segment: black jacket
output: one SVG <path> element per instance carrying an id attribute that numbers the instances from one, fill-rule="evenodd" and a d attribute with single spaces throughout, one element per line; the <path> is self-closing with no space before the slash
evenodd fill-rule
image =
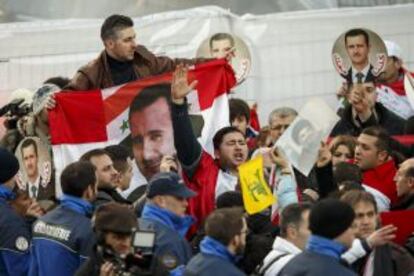
<path id="1" fill-rule="evenodd" d="M 344 135 L 359 136 L 363 129 L 367 127 L 374 126 L 380 126 L 387 130 L 390 135 L 400 135 L 404 133 L 404 127 L 405 121 L 387 109 L 380 103 L 376 103 L 375 108 L 378 118 L 379 119 L 375 118 L 374 114 L 365 122 L 359 126 L 355 124 L 352 115 L 352 106 L 348 105 L 344 110 L 340 120 L 335 126 L 332 132 L 331 131 L 331 136 Z"/>
<path id="2" fill-rule="evenodd" d="M 391 276 L 405 276 L 414 271 L 414 260 L 410 254 L 404 248 L 392 243 L 377 247 L 376 247 L 373 253 L 374 257 L 373 265 L 374 267 L 373 276 L 380 276 L 384 275 Z M 364 258 L 360 259 L 352 264 L 353 268 L 357 271 L 362 275 L 367 261 L 369 257 L 369 254 Z"/>
<path id="3" fill-rule="evenodd" d="M 98 192 L 94 204 L 96 208 L 97 208 L 102 205 L 111 202 L 115 202 L 123 204 L 131 204 L 129 201 L 124 198 L 117 192 L 115 188 L 111 188 L 107 187 L 103 188 L 102 186 L 102 188 L 98 188 Z"/>

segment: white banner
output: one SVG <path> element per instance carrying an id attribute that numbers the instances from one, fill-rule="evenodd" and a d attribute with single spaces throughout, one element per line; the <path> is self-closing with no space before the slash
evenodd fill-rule
<path id="1" fill-rule="evenodd" d="M 311 97 L 322 97 L 333 108 L 336 104 L 335 92 L 342 80 L 335 72 L 330 56 L 333 43 L 339 34 L 352 27 L 363 27 L 371 29 L 384 38 L 397 41 L 407 54 L 404 58 L 406 66 L 411 64 L 413 57 L 409 50 L 414 42 L 414 33 L 412 29 L 414 22 L 414 4 L 407 5 L 361 8 L 337 9 L 279 13 L 256 16 L 250 15 L 239 16 L 217 7 L 203 7 L 186 10 L 161 13 L 134 19 L 137 33 L 137 42 L 144 45 L 157 54 L 175 57 L 194 57 L 200 54 L 211 56 L 208 38 L 217 33 L 230 33 L 235 41 L 235 57 L 233 63 L 239 76 L 244 80 L 235 90 L 235 97 L 243 98 L 250 103 L 257 102 L 259 117 L 262 124 L 266 124 L 268 115 L 275 107 L 290 106 L 298 109 Z M 44 80 L 54 76 L 72 77 L 78 68 L 97 56 L 103 47 L 99 34 L 102 20 L 58 20 L 5 24 L 0 24 L 0 105 L 4 104 L 9 93 L 16 88 L 26 87 L 35 90 Z"/>

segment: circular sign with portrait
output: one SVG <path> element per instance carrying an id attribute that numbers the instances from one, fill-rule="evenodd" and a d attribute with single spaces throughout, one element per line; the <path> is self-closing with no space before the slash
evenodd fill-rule
<path id="1" fill-rule="evenodd" d="M 31 198 L 35 198 L 38 200 L 42 200 L 54 198 L 55 194 L 54 186 L 51 182 L 52 174 L 52 168 L 51 157 L 46 145 L 37 137 L 25 137 L 19 144 L 15 152 L 16 157 L 19 161 L 20 167 L 16 180 L 18 188 L 28 193 Z"/>
<path id="2" fill-rule="evenodd" d="M 200 45 L 195 56 L 199 57 L 222 58 L 226 57 L 234 70 L 236 75 L 237 84 L 239 84 L 245 80 L 248 75 L 250 71 L 251 65 L 251 56 L 248 48 L 246 43 L 239 37 L 229 33 L 216 33 L 204 40 Z"/>
<path id="3" fill-rule="evenodd" d="M 332 51 L 332 58 L 336 71 L 349 83 L 360 83 L 372 81 L 384 71 L 387 59 L 387 51 L 384 43 L 380 36 L 371 30 L 360 28 L 355 28 L 347 31 L 340 35 L 335 42 Z"/>

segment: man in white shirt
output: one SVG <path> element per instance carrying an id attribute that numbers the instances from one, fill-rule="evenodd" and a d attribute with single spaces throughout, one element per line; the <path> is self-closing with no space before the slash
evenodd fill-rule
<path id="1" fill-rule="evenodd" d="M 287 206 L 282 212 L 280 218 L 280 236 L 276 237 L 271 250 L 265 258 L 262 266 L 260 272 L 266 276 L 271 275 L 277 275 L 286 264 L 296 255 L 305 249 L 306 244 L 311 233 L 308 226 L 308 219 L 311 205 L 303 203 L 301 204 L 295 203 Z"/>

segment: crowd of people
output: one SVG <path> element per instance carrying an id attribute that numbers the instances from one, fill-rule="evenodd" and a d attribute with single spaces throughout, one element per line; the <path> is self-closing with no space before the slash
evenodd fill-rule
<path id="1" fill-rule="evenodd" d="M 338 92 L 344 107 L 338 111 L 340 118 L 327 141 L 322 141 L 314 166 L 308 175 L 303 175 L 275 145 L 298 115 L 298 110 L 285 106 L 277 107 L 269 114 L 267 126 L 259 127 L 256 112 L 244 100 L 234 97 L 229 100 L 229 125 L 216 132 L 213 138 L 214 156 L 205 150 L 198 141 L 193 119 L 189 113 L 188 95 L 197 85 L 197 81 L 188 79 L 188 66 L 205 62 L 211 59 L 174 59 L 156 56 L 142 45 L 137 45 L 133 22 L 128 16 L 112 15 L 105 20 L 101 28 L 101 38 L 105 48 L 97 58 L 79 69 L 72 79 L 58 77 L 49 79 L 34 93 L 27 91 L 16 93 L 31 109 L 23 115 L 10 107 L 6 124 L 8 130 L 0 143 L 0 275 L 224 275 L 402 275 L 414 275 L 414 211 L 414 149 L 394 136 L 410 134 L 412 120 L 398 116 L 377 100 L 378 87 L 400 88 L 406 73 L 398 45 L 387 41 L 388 58 L 384 73 L 378 76 L 372 75 L 368 55 L 370 47 L 368 36 L 363 29 L 353 29 L 345 34 L 344 41 L 352 66 Z M 121 143 L 83 152 L 80 158 L 65 166 L 60 175 L 54 176 L 54 162 L 60 162 L 53 156 L 50 138 L 49 111 L 58 107 L 54 94 L 107 88 L 167 72 L 173 72 L 171 85 L 156 85 L 144 89 L 131 103 L 127 120 L 131 135 Z M 256 214 L 246 214 L 238 170 L 239 166 L 258 155 L 264 156 L 263 171 L 268 184 L 278 203 Z M 235 56 L 231 38 L 223 34 L 213 36 L 212 57 L 230 59 Z M 382 223 L 382 213 L 404 212 L 406 223 L 396 225 Z M 395 240 L 402 226 L 412 232 L 399 243 Z"/>

